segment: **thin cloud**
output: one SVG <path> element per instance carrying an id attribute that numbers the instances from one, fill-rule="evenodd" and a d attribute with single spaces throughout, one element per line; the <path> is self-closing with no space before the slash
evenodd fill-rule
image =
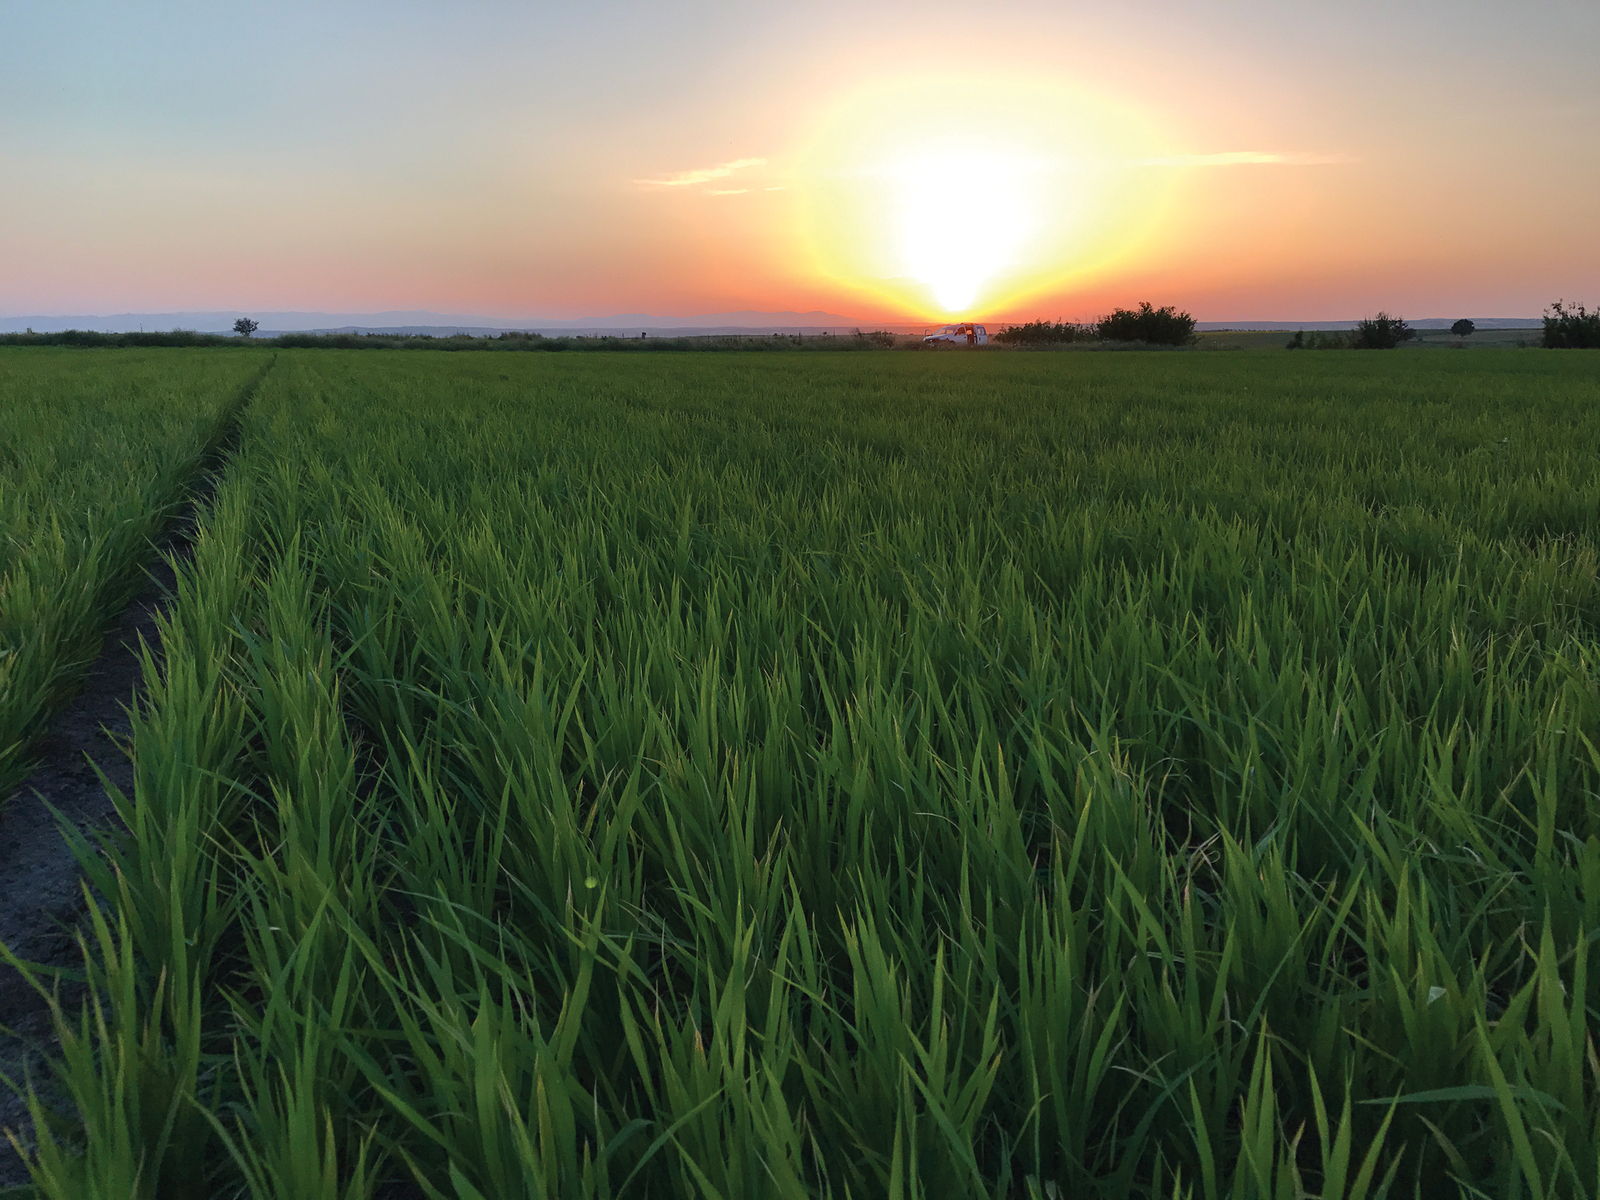
<path id="1" fill-rule="evenodd" d="M 661 179 L 646 179 L 633 181 L 641 186 L 667 188 L 691 187 L 727 177 L 738 171 L 766 164 L 765 158 L 743 158 L 709 167 L 683 171 Z"/>
<path id="2" fill-rule="evenodd" d="M 1283 153 L 1252 151 L 1236 151 L 1206 154 L 1183 154 L 1136 160 L 1136 165 L 1172 167 L 1215 167 L 1239 165 L 1263 165 L 1314 166 L 1350 163 L 1357 160 L 1345 155 L 1322 155 L 1306 153 Z"/>
<path id="3" fill-rule="evenodd" d="M 751 189 L 745 188 L 737 189 L 716 189 L 708 192 L 709 195 L 720 196 L 748 194 Z"/>

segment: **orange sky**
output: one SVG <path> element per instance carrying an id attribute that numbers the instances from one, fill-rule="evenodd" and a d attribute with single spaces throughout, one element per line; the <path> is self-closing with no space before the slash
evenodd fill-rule
<path id="1" fill-rule="evenodd" d="M 1144 4 L 595 4 L 584 6 L 377 3 L 124 5 L 12 2 L 0 46 L 0 315 L 222 308 L 363 311 L 407 308 L 521 318 L 820 309 L 866 319 L 1081 317 L 1142 299 L 1181 304 L 1203 320 L 1348 318 L 1384 309 L 1412 316 L 1533 316 L 1554 298 L 1600 299 L 1600 6 L 1594 3 Z"/>

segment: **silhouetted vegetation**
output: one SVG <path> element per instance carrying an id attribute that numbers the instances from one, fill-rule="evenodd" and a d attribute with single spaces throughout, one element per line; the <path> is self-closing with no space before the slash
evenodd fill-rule
<path id="1" fill-rule="evenodd" d="M 1569 305 L 1558 299 L 1543 318 L 1543 334 L 1542 345 L 1546 348 L 1600 348 L 1600 309 L 1590 312 L 1582 305 Z"/>
<path id="2" fill-rule="evenodd" d="M 1119 308 L 1099 320 L 1094 327 L 1096 335 L 1103 340 L 1126 342 L 1142 342 L 1155 345 L 1185 345 L 1192 339 L 1196 321 L 1190 314 L 1178 312 L 1172 305 L 1156 309 L 1148 302 L 1142 302 L 1137 311 Z"/>
<path id="3" fill-rule="evenodd" d="M 1008 325 L 994 335 L 992 340 L 1000 344 L 1015 345 L 1039 345 L 1064 344 L 1093 339 L 1095 335 L 1092 327 L 1081 326 L 1064 322 L 1051 322 L 1041 319 L 1019 325 Z"/>
<path id="4" fill-rule="evenodd" d="M 259 323 L 253 319 L 242 317 L 234 321 L 233 328 L 234 332 L 243 338 L 250 338 L 259 328 Z"/>
<path id="5" fill-rule="evenodd" d="M 660 352 L 768 351 L 798 349 L 809 351 L 861 351 L 894 348 L 897 336 L 884 330 L 845 336 L 780 334 L 753 336 L 630 337 L 615 335 L 548 337 L 528 331 L 508 331 L 494 336 L 360 333 L 289 333 L 264 338 L 184 331 L 121 333 L 69 330 L 53 332 L 0 334 L 0 346 L 55 346 L 88 348 L 175 347 L 209 347 L 307 349 L 590 352 L 595 351 Z"/>
<path id="6" fill-rule="evenodd" d="M 66 330 L 46 333 L 33 332 L 0 334 L 0 345 L 57 346 L 104 348 L 159 347 L 237 346 L 242 344 L 241 339 L 214 333 L 201 333 L 185 330 L 113 333 L 79 330 Z M 273 339 L 264 339 L 260 344 L 269 344 Z"/>
<path id="7" fill-rule="evenodd" d="M 1464 338 L 1472 335 L 1476 329 L 1475 323 L 1469 319 L 1462 318 L 1453 323 L 1450 330 L 1453 335 Z"/>
<path id="8" fill-rule="evenodd" d="M 1296 332 L 1286 344 L 1286 349 L 1293 350 L 1307 349 L 1318 350 L 1349 349 L 1349 341 L 1343 334 L 1315 331 L 1308 333 L 1302 330 Z"/>
<path id="9" fill-rule="evenodd" d="M 1392 349 L 1416 336 L 1415 332 L 1401 317 L 1392 317 L 1380 310 L 1376 317 L 1362 319 L 1351 333 L 1349 340 L 1350 347 L 1354 349 Z"/>

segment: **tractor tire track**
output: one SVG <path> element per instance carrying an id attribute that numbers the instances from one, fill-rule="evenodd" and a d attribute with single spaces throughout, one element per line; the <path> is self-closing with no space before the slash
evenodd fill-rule
<path id="1" fill-rule="evenodd" d="M 75 699 L 55 717 L 34 753 L 39 765 L 0 808 L 0 939 L 20 960 L 49 969 L 73 970 L 82 966 L 76 933 L 87 911 L 78 864 L 61 833 L 60 820 L 88 834 L 109 830 L 117 819 L 112 801 L 95 768 L 117 789 L 131 794 L 135 774 L 125 747 L 131 732 L 129 712 L 143 695 L 141 643 L 160 655 L 158 616 L 165 611 L 177 584 L 174 566 L 191 558 L 195 535 L 239 442 L 239 419 L 270 370 L 271 362 L 240 391 L 221 423 L 221 434 L 189 485 L 187 502 L 162 533 L 144 586 L 105 634 L 100 654 L 86 672 Z M 0 963 L 0 1072 L 20 1086 L 29 1078 L 48 1096 L 48 1059 L 56 1047 L 48 1004 L 16 969 Z M 25 1101 L 0 1083 L 0 1130 L 13 1130 L 24 1146 L 32 1148 L 32 1124 Z M 0 1189 L 30 1183 L 26 1165 L 8 1140 L 0 1138 Z M 79 989 L 64 984 L 61 997 L 70 1003 Z"/>

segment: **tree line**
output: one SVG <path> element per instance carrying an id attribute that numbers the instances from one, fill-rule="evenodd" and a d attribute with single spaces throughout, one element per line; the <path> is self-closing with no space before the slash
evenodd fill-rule
<path id="1" fill-rule="evenodd" d="M 1002 328 L 993 338 L 997 343 L 1013 345 L 1037 345 L 1070 343 L 1082 341 L 1108 341 L 1157 345 L 1186 345 L 1192 341 L 1196 322 L 1190 313 L 1178 311 L 1174 306 L 1154 307 L 1150 302 L 1142 302 L 1137 309 L 1117 308 L 1093 322 L 1078 324 L 1040 320 Z"/>

